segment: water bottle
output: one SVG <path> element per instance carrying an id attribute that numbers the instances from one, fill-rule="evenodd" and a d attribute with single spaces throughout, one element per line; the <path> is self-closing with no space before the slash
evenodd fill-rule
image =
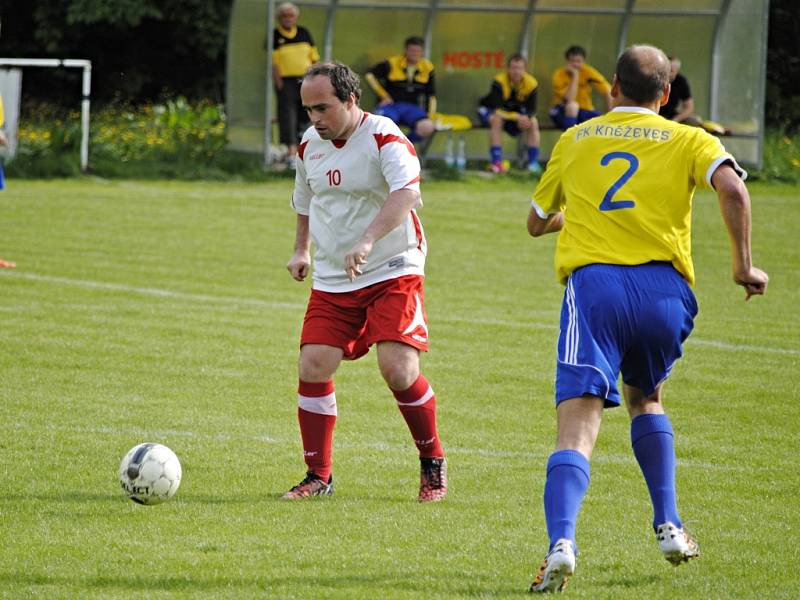
<path id="1" fill-rule="evenodd" d="M 452 136 L 448 134 L 446 143 L 445 156 L 445 163 L 448 168 L 453 168 L 455 160 L 454 157 L 454 142 Z"/>
<path id="2" fill-rule="evenodd" d="M 465 140 L 463 134 L 459 138 L 458 144 L 458 148 L 456 160 L 456 168 L 463 171 L 466 167 L 465 144 Z"/>

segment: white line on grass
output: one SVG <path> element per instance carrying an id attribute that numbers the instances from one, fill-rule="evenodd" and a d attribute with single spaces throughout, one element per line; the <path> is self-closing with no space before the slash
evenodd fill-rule
<path id="1" fill-rule="evenodd" d="M 39 282 L 129 293 L 155 297 L 201 302 L 255 306 L 281 310 L 305 310 L 305 304 L 265 300 L 260 299 L 188 293 L 162 289 L 132 286 L 127 285 L 42 275 L 16 271 L 0 271 L 0 277 L 18 278 Z M 800 356 L 800 350 L 763 346 L 747 345 L 690 337 L 687 343 L 733 352 L 755 352 L 793 356 Z M 472 318 L 453 316 L 439 316 L 436 320 L 446 323 L 473 323 L 477 321 L 484 324 L 522 329 L 544 329 L 557 330 L 557 325 L 526 321 L 506 321 L 499 319 L 486 319 L 479 316 Z M 541 316 L 539 312 L 534 316 Z"/>
<path id="2" fill-rule="evenodd" d="M 278 444 L 285 447 L 293 447 L 296 442 L 296 436 L 289 439 L 276 438 L 268 435 L 256 435 L 221 433 L 211 433 L 207 434 L 183 430 L 158 430 L 122 429 L 111 427 L 73 427 L 47 424 L 39 428 L 29 423 L 16 422 L 0 425 L 0 430 L 23 431 L 30 433 L 40 430 L 70 434 L 110 435 L 116 437 L 129 437 L 134 436 L 138 439 L 165 440 L 170 437 L 187 438 L 215 442 L 238 441 Z M 473 456 L 493 459 L 502 458 L 532 460 L 545 460 L 550 452 L 535 452 L 520 450 L 497 450 L 482 448 L 470 448 L 447 446 L 447 454 Z M 344 450 L 388 452 L 394 454 L 399 454 L 410 451 L 410 445 L 395 445 L 379 442 L 352 443 L 336 441 L 336 449 Z M 740 471 L 739 465 L 729 465 L 685 459 L 678 459 L 678 465 L 689 468 L 722 471 Z M 605 454 L 593 455 L 593 462 L 616 464 L 636 464 L 633 455 Z"/>
<path id="3" fill-rule="evenodd" d="M 305 308 L 304 304 L 271 301 L 249 298 L 218 296 L 181 292 L 156 288 L 139 287 L 126 285 L 86 280 L 72 279 L 61 277 L 38 275 L 33 273 L 1 271 L 0 276 L 26 279 L 26 280 L 94 289 L 136 294 L 161 298 L 166 298 L 201 302 L 246 305 L 289 310 L 301 310 Z"/>

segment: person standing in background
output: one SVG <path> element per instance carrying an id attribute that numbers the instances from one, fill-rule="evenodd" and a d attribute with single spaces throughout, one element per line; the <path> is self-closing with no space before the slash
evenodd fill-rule
<path id="1" fill-rule="evenodd" d="M 307 69 L 320 58 L 312 37 L 308 30 L 297 24 L 300 9 L 289 1 L 278 6 L 277 14 L 278 24 L 273 33 L 273 59 L 272 76 L 278 100 L 278 111 L 280 142 L 288 146 L 287 164 L 290 168 L 294 168 L 298 139 L 309 123 L 300 98 L 300 84 Z"/>

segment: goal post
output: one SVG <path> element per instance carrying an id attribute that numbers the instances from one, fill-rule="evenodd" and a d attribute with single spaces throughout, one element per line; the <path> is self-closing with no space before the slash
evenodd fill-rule
<path id="1" fill-rule="evenodd" d="M 91 61 L 80 59 L 36 59 L 14 58 L 0 58 L 0 68 L 8 67 L 17 68 L 31 67 L 48 68 L 79 68 L 83 70 L 82 83 L 80 163 L 82 171 L 87 172 L 89 164 L 89 136 L 90 114 L 91 70 Z"/>

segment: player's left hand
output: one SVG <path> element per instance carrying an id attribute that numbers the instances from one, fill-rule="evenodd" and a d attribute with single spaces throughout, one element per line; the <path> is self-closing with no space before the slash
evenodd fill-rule
<path id="1" fill-rule="evenodd" d="M 768 275 L 763 271 L 755 267 L 751 267 L 748 272 L 739 274 L 734 274 L 734 281 L 745 288 L 746 294 L 745 301 L 749 300 L 751 296 L 758 295 L 764 295 L 766 291 L 769 279 Z"/>
<path id="2" fill-rule="evenodd" d="M 366 258 L 371 251 L 373 246 L 372 242 L 361 240 L 345 255 L 345 270 L 350 281 L 354 281 L 356 277 L 362 274 L 361 266 L 367 263 Z"/>

